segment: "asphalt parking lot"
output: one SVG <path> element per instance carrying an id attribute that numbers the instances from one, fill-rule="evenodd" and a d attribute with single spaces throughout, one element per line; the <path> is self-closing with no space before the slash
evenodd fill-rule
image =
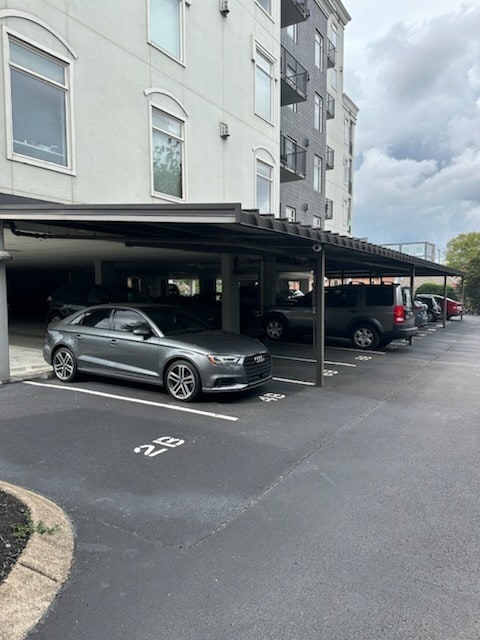
<path id="1" fill-rule="evenodd" d="M 178 403 L 157 388 L 88 377 L 66 386 L 52 379 L 21 382 L 0 387 L 1 419 L 0 477 L 38 492 L 61 505 L 73 522 L 77 542 L 72 575 L 32 638 L 55 640 L 95 638 L 257 639 L 424 638 L 475 637 L 475 572 L 478 568 L 477 497 L 472 487 L 478 478 L 478 404 L 480 317 L 468 317 L 422 331 L 412 346 L 395 342 L 382 352 L 359 352 L 339 344 L 326 346 L 325 387 L 316 389 L 312 344 L 267 344 L 274 358 L 274 379 L 259 390 L 238 396 L 211 397 L 191 405 Z"/>

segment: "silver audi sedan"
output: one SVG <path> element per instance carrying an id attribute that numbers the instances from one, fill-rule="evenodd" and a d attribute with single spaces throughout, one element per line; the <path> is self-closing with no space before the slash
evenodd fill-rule
<path id="1" fill-rule="evenodd" d="M 71 382 L 79 372 L 163 385 L 176 400 L 196 401 L 202 393 L 236 392 L 258 387 L 272 378 L 271 357 L 265 346 L 258 340 L 237 334 L 211 329 L 198 317 L 186 309 L 172 305 L 128 304 L 94 305 L 48 325 L 43 350 L 45 361 L 52 365 L 55 376 L 62 382 Z"/>

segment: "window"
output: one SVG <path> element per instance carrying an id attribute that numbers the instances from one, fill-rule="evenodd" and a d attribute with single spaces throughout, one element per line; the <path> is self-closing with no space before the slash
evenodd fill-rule
<path id="1" fill-rule="evenodd" d="M 259 5 L 270 15 L 271 15 L 272 10 L 271 5 L 271 0 L 256 0 Z"/>
<path id="2" fill-rule="evenodd" d="M 183 199 L 184 185 L 183 157 L 184 153 L 184 122 L 153 107 L 152 112 L 152 150 L 153 184 L 154 192 Z"/>
<path id="3" fill-rule="evenodd" d="M 297 103 L 293 103 L 288 105 L 286 106 L 295 113 L 297 113 Z"/>
<path id="4" fill-rule="evenodd" d="M 272 205 L 272 192 L 273 170 L 272 166 L 258 159 L 256 161 L 256 199 L 257 207 L 260 213 L 271 213 L 273 208 Z"/>
<path id="5" fill-rule="evenodd" d="M 313 186 L 314 190 L 321 193 L 323 189 L 322 174 L 322 158 L 316 155 L 315 154 L 314 159 Z"/>
<path id="6" fill-rule="evenodd" d="M 315 93 L 314 96 L 314 128 L 319 131 L 323 131 L 323 98 L 319 94 Z"/>
<path id="7" fill-rule="evenodd" d="M 327 72 L 329 85 L 335 90 L 337 89 L 337 72 L 336 68 L 329 68 Z"/>
<path id="8" fill-rule="evenodd" d="M 150 38 L 151 42 L 173 57 L 179 59 L 183 58 L 182 52 L 183 44 L 182 40 L 183 22 L 183 0 L 150 0 Z"/>
<path id="9" fill-rule="evenodd" d="M 285 208 L 285 213 L 286 217 L 289 221 L 294 222 L 296 221 L 296 209 L 293 207 L 287 205 Z"/>
<path id="10" fill-rule="evenodd" d="M 344 142 L 347 146 L 348 145 L 350 141 L 350 122 L 348 118 L 344 118 Z"/>
<path id="11" fill-rule="evenodd" d="M 272 79 L 273 75 L 272 62 L 257 48 L 256 52 L 255 67 L 255 113 L 270 122 L 272 121 Z"/>
<path id="12" fill-rule="evenodd" d="M 298 26 L 296 23 L 287 27 L 287 35 L 296 43 L 298 43 Z"/>
<path id="13" fill-rule="evenodd" d="M 337 49 L 338 39 L 338 28 L 336 24 L 332 23 L 330 27 L 330 39 L 335 49 Z"/>
<path id="14" fill-rule="evenodd" d="M 95 328 L 110 328 L 110 318 L 111 312 L 110 308 L 105 308 L 103 309 L 99 309 L 85 313 L 76 323 L 80 325 Z"/>
<path id="15" fill-rule="evenodd" d="M 115 311 L 113 328 L 115 331 L 132 332 L 138 328 L 148 327 L 148 324 L 142 315 L 133 310 L 125 310 L 119 309 Z"/>
<path id="16" fill-rule="evenodd" d="M 322 35 L 317 31 L 315 31 L 315 47 L 314 52 L 315 50 L 314 56 L 315 66 L 321 70 L 319 71 L 324 71 L 324 39 Z"/>
<path id="17" fill-rule="evenodd" d="M 70 70 L 68 62 L 48 54 L 13 37 L 9 37 L 9 55 L 11 102 L 12 140 L 10 152 L 14 160 L 16 154 L 32 159 L 36 163 L 46 162 L 63 167 L 70 167 L 70 133 L 69 129 L 70 115 Z"/>
<path id="18" fill-rule="evenodd" d="M 344 185 L 349 185 L 350 167 L 349 158 L 344 156 L 343 161 L 343 181 Z"/>

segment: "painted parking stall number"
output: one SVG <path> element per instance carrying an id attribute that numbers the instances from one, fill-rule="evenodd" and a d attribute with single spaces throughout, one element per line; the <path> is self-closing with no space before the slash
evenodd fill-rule
<path id="1" fill-rule="evenodd" d="M 373 357 L 364 355 L 360 355 L 355 357 L 355 360 L 362 361 L 367 361 L 373 359 L 371 358 Z"/>
<path id="2" fill-rule="evenodd" d="M 149 458 L 155 457 L 162 453 L 166 452 L 171 449 L 175 448 L 185 443 L 183 439 L 174 438 L 169 436 L 163 436 L 154 440 L 149 444 L 144 444 L 134 448 L 134 453 L 143 453 L 143 455 Z M 160 444 L 160 447 L 156 446 Z"/>
<path id="3" fill-rule="evenodd" d="M 264 402 L 275 402 L 279 400 L 284 399 L 286 396 L 283 394 L 268 392 L 258 397 Z"/>

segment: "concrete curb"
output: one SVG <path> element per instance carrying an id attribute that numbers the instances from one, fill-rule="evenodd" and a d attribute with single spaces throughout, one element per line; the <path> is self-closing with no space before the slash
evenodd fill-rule
<path id="1" fill-rule="evenodd" d="M 52 535 L 33 533 L 14 567 L 0 586 L 0 640 L 23 640 L 31 629 L 40 621 L 69 575 L 73 556 L 74 542 L 73 530 L 70 520 L 59 506 L 44 497 L 6 482 L 0 481 L 0 490 L 10 494 L 25 504 L 30 511 L 32 521 L 37 524 L 41 520 L 47 528 L 60 526 Z"/>

